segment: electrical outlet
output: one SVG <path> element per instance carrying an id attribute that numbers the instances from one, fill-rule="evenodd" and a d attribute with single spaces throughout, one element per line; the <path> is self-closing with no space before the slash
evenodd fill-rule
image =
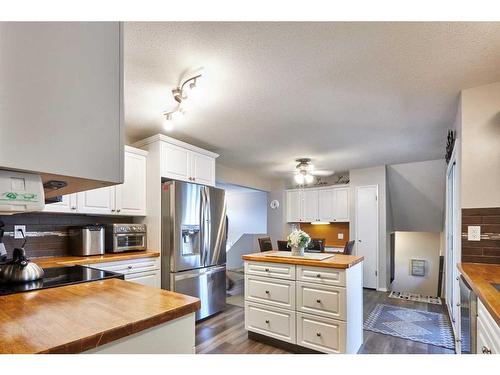
<path id="1" fill-rule="evenodd" d="M 479 226 L 468 226 L 468 241 L 480 241 L 481 239 L 481 227 Z"/>
<path id="2" fill-rule="evenodd" d="M 343 233 L 338 233 L 338 239 L 343 239 L 344 237 Z"/>
<path id="3" fill-rule="evenodd" d="M 24 225 L 15 225 L 14 228 L 14 238 L 17 239 L 22 239 L 25 237 L 26 233 L 26 226 Z"/>

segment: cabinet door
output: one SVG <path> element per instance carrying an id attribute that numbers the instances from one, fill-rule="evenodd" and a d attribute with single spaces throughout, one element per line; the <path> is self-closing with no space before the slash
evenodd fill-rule
<path id="1" fill-rule="evenodd" d="M 157 288 L 160 288 L 160 272 L 158 271 L 154 271 L 152 272 L 148 272 L 132 274 L 126 276 L 125 279 L 127 281 L 134 282 L 139 284 Z"/>
<path id="2" fill-rule="evenodd" d="M 77 212 L 77 194 L 62 195 L 62 201 L 56 203 L 46 204 L 42 212 L 51 212 L 66 213 Z"/>
<path id="3" fill-rule="evenodd" d="M 318 190 L 313 190 L 305 189 L 303 193 L 303 210 L 302 221 L 307 222 L 317 221 L 319 219 L 318 210 Z"/>
<path id="4" fill-rule="evenodd" d="M 298 190 L 292 191 L 287 191 L 286 196 L 286 201 L 287 205 L 286 209 L 287 213 L 287 222 L 297 222 L 301 221 L 302 211 L 302 191 Z"/>
<path id="5" fill-rule="evenodd" d="M 334 221 L 335 216 L 334 211 L 335 191 L 332 189 L 327 189 L 323 190 L 318 190 L 318 208 L 319 218 L 321 221 L 325 221 L 329 222 Z"/>
<path id="6" fill-rule="evenodd" d="M 124 175 L 124 183 L 116 186 L 116 211 L 118 214 L 131 216 L 132 215 L 146 215 L 146 157 L 135 153 L 125 152 Z"/>
<path id="7" fill-rule="evenodd" d="M 349 188 L 335 188 L 334 207 L 334 221 L 346 222 L 349 221 Z"/>
<path id="8" fill-rule="evenodd" d="M 186 149 L 164 142 L 161 144 L 161 173 L 162 177 L 189 182 L 190 172 L 191 167 L 190 164 L 191 160 L 190 155 L 190 151 Z"/>
<path id="9" fill-rule="evenodd" d="M 115 209 L 115 187 L 111 186 L 87 191 L 78 193 L 78 212 L 88 214 L 114 214 L 116 210 Z"/>
<path id="10" fill-rule="evenodd" d="M 204 185 L 215 186 L 215 160 L 212 158 L 205 155 L 194 152 L 191 152 L 191 171 L 190 176 L 192 179 L 192 181 Z"/>

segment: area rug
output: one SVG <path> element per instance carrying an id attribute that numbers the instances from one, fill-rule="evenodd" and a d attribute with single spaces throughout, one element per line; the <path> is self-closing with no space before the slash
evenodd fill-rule
<path id="1" fill-rule="evenodd" d="M 428 303 L 432 304 L 441 305 L 442 301 L 440 297 L 426 296 L 417 293 L 403 292 L 391 291 L 389 297 L 392 298 L 411 301 Z"/>
<path id="2" fill-rule="evenodd" d="M 444 314 L 422 311 L 382 304 L 377 304 L 367 319 L 364 324 L 364 329 L 392 336 L 442 347 L 454 350 L 454 338 L 451 327 L 447 318 Z"/>

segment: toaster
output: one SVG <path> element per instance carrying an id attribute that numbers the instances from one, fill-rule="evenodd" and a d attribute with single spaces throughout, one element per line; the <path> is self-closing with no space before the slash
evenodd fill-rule
<path id="1" fill-rule="evenodd" d="M 69 235 L 70 251 L 72 255 L 83 256 L 96 255 L 100 255 L 104 254 L 105 232 L 104 226 L 100 225 L 85 225 L 87 226 L 71 227 L 69 229 Z"/>

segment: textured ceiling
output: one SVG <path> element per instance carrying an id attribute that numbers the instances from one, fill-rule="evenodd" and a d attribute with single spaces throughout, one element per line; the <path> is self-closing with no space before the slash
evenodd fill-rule
<path id="1" fill-rule="evenodd" d="M 270 175 L 288 174 L 294 167 L 294 157 L 312 157 L 317 167 L 339 171 L 369 166 L 443 158 L 446 130 L 454 121 L 460 89 L 500 81 L 500 23 L 182 23 L 125 23 L 125 121 L 128 140 L 133 141 L 160 132 L 219 153 L 221 164 L 249 170 L 258 170 Z M 193 106 L 171 132 L 163 132 L 161 112 L 174 106 L 170 90 L 177 85 L 183 73 L 204 66 L 205 73 L 193 102 Z"/>

